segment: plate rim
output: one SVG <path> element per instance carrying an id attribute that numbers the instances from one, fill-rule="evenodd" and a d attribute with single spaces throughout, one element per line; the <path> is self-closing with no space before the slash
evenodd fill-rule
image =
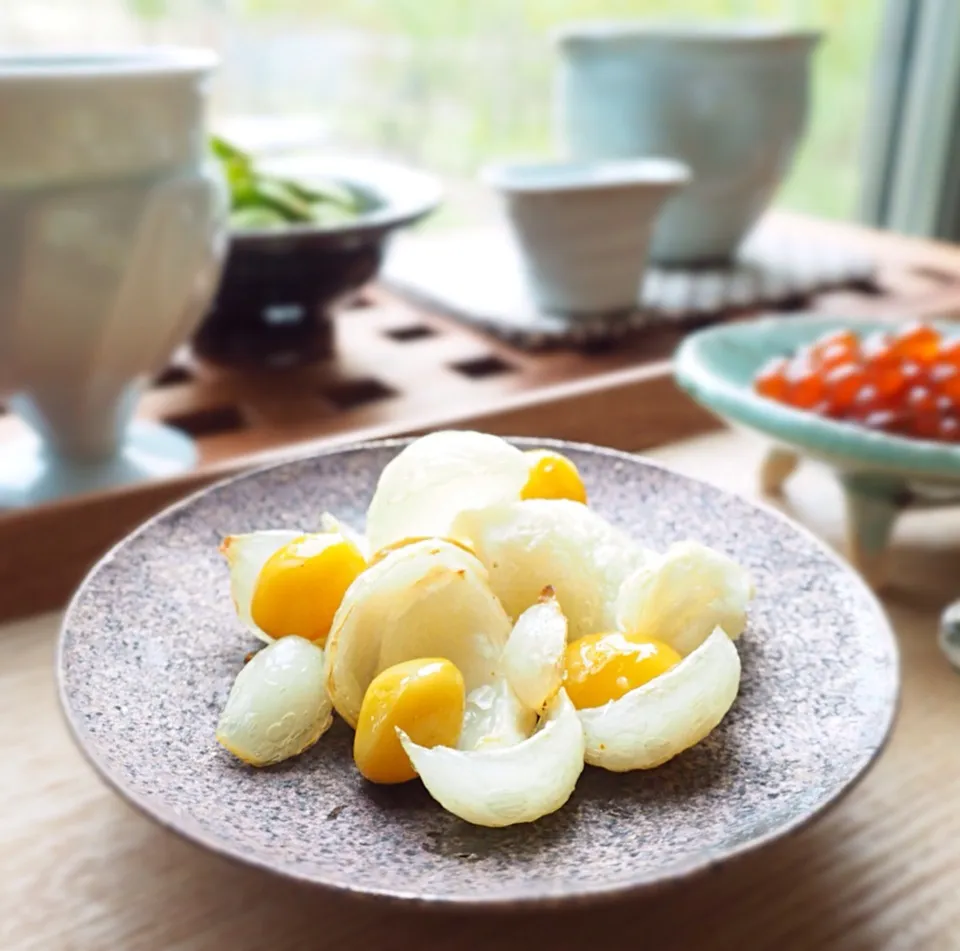
<path id="1" fill-rule="evenodd" d="M 655 469 L 729 495 L 770 514 L 808 539 L 856 585 L 872 608 L 877 622 L 875 634 L 884 649 L 889 677 L 886 715 L 874 747 L 861 756 L 853 772 L 805 813 L 726 850 L 722 856 L 694 855 L 662 874 L 584 886 L 570 880 L 556 890 L 507 894 L 463 896 L 401 889 L 370 884 L 355 885 L 320 880 L 289 866 L 280 866 L 223 842 L 202 828 L 190 815 L 173 816 L 168 809 L 151 805 L 151 799 L 136 792 L 108 766 L 71 707 L 65 681 L 65 641 L 79 603 L 91 582 L 122 548 L 161 521 L 221 488 L 310 460 L 362 450 L 400 449 L 419 437 L 403 436 L 351 442 L 296 454 L 220 479 L 164 507 L 116 542 L 90 568 L 68 602 L 58 630 L 55 658 L 56 692 L 61 711 L 75 745 L 100 779 L 127 804 L 163 829 L 234 864 L 258 870 L 324 893 L 328 896 L 431 911 L 524 911 L 590 905 L 653 893 L 696 878 L 797 834 L 836 806 L 862 782 L 887 747 L 900 709 L 902 690 L 902 661 L 897 636 L 884 607 L 864 579 L 830 546 L 809 529 L 763 500 L 757 500 L 679 471 L 645 456 L 592 444 L 561 439 L 520 436 L 500 437 L 523 448 L 537 447 L 580 451 Z"/>

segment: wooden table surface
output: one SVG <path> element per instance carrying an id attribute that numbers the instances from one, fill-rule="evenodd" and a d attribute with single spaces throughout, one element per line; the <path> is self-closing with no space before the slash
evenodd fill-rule
<path id="1" fill-rule="evenodd" d="M 0 948 L 4 951 L 201 951 L 301 951 L 308 948 L 425 951 L 458 945 L 465 949 L 583 949 L 599 939 L 619 948 L 648 947 L 657 951 L 814 949 L 934 951 L 960 948 L 960 679 L 941 658 L 935 643 L 937 613 L 960 587 L 960 517 L 960 512 L 909 515 L 900 526 L 893 554 L 894 587 L 886 601 L 902 646 L 904 681 L 901 714 L 888 750 L 864 782 L 827 817 L 792 839 L 664 895 L 578 912 L 505 916 L 427 916 L 326 897 L 201 852 L 138 815 L 100 782 L 73 746 L 60 717 L 51 671 L 58 616 L 50 613 L 0 628 Z M 760 449 L 749 439 L 723 432 L 667 447 L 653 454 L 681 469 L 745 493 L 752 491 Z M 834 541 L 841 536 L 841 497 L 826 473 L 808 464 L 789 486 L 785 508 Z"/>

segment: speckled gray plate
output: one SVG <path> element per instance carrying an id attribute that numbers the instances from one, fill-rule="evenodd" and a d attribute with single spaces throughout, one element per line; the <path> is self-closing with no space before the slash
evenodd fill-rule
<path id="1" fill-rule="evenodd" d="M 567 901 L 648 888 L 701 871 L 796 829 L 839 797 L 869 765 L 885 743 L 897 703 L 898 663 L 894 637 L 877 603 L 861 581 L 816 539 L 772 511 L 623 454 L 580 446 L 565 446 L 585 477 L 595 509 L 655 548 L 691 536 L 732 554 L 754 572 L 758 593 L 740 648 L 744 670 L 740 696 L 724 723 L 704 743 L 653 772 L 616 775 L 587 767 L 568 806 L 533 825 L 494 830 L 471 827 L 441 810 L 417 783 L 381 788 L 366 786 L 352 766 L 350 731 L 339 722 L 308 755 L 260 772 L 241 765 L 215 744 L 215 721 L 246 651 L 256 644 L 239 626 L 230 603 L 226 567 L 216 549 L 224 534 L 261 528 L 313 526 L 323 508 L 359 524 L 380 470 L 404 443 L 392 442 L 342 450 L 260 471 L 214 487 L 157 516 L 106 556 L 83 583 L 65 619 L 58 660 L 62 701 L 80 746 L 114 787 L 153 818 L 208 848 L 242 861 L 328 888 L 398 899 L 467 905 Z"/>

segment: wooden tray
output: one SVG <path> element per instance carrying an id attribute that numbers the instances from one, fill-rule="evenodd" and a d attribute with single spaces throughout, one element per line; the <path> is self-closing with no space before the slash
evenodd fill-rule
<path id="1" fill-rule="evenodd" d="M 182 476 L 0 515 L 0 620 L 61 605 L 98 555 L 149 515 L 187 493 L 234 472 L 337 443 L 447 427 L 476 428 L 502 434 L 569 438 L 640 451 L 715 428 L 715 420 L 681 394 L 672 383 L 669 359 L 683 331 L 661 327 L 610 348 L 559 349 L 541 353 L 525 352 L 372 288 L 336 318 L 337 358 L 306 368 L 259 375 L 232 373 L 194 360 L 187 351 L 179 355 L 143 398 L 140 414 L 178 426 L 195 436 L 202 456 L 198 469 Z M 857 243 L 878 262 L 877 282 L 787 302 L 782 309 L 809 309 L 870 317 L 951 316 L 960 314 L 960 250 L 947 246 L 780 214 L 777 221 L 801 232 Z M 0 446 L 20 430 L 18 420 L 0 417 Z M 743 319 L 752 313 L 737 312 L 728 319 Z"/>

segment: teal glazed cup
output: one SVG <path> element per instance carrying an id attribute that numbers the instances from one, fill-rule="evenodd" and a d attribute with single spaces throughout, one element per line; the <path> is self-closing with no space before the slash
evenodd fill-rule
<path id="1" fill-rule="evenodd" d="M 821 37 L 820 32 L 754 24 L 657 25 L 640 22 L 574 24 L 557 34 L 560 62 L 556 91 L 557 128 L 566 154 L 582 162 L 654 155 L 676 159 L 691 167 L 693 182 L 666 205 L 654 231 L 649 255 L 654 262 L 670 265 L 701 264 L 729 259 L 770 202 L 789 169 L 807 122 L 811 58 Z"/>

